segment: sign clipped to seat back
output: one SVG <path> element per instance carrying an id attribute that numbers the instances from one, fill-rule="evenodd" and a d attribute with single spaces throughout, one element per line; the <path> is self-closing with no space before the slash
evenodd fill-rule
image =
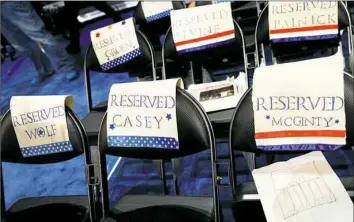
<path id="1" fill-rule="evenodd" d="M 259 149 L 266 150 L 335 150 L 346 144 L 346 127 L 343 72 L 344 64 L 342 53 L 339 46 L 338 52 L 332 56 L 298 62 L 274 65 L 261 67 L 256 69 L 254 77 L 254 86 L 252 96 L 255 126 L 255 136 L 256 144 Z"/>
<path id="2" fill-rule="evenodd" d="M 149 82 L 141 82 L 116 84 L 111 87 L 108 103 L 107 116 L 107 141 L 108 147 L 134 147 L 174 149 L 179 149 L 176 109 L 176 86 L 183 88 L 183 83 L 181 79 L 171 79 Z"/>
<path id="3" fill-rule="evenodd" d="M 215 4 L 191 8 L 176 10 L 171 12 L 171 24 L 173 37 L 177 51 L 180 54 L 203 50 L 214 47 L 227 44 L 235 40 L 235 33 L 230 2 L 225 3 Z"/>
<path id="4" fill-rule="evenodd" d="M 333 39 L 338 37 L 338 1 L 294 1 L 290 2 L 270 1 L 268 6 L 269 18 L 269 33 L 271 42 L 288 42 L 327 39 Z"/>
<path id="5" fill-rule="evenodd" d="M 140 55 L 141 53 L 135 29 L 133 18 L 130 18 L 117 23 L 116 23 L 91 31 L 90 35 L 93 47 L 99 63 L 103 71 L 109 70 L 122 64 L 126 63 Z"/>
<path id="6" fill-rule="evenodd" d="M 143 1 L 142 3 L 141 1 L 143 12 L 147 23 L 152 22 L 159 19 L 170 16 L 170 11 L 173 10 L 173 4 L 171 1 L 161 2 L 155 2 Z"/>
<path id="7" fill-rule="evenodd" d="M 72 96 L 13 96 L 10 101 L 11 115 L 13 125 L 16 135 L 23 157 L 29 157 L 45 155 L 64 152 L 72 151 L 73 149 L 69 139 L 65 108 L 67 106 L 72 109 L 74 104 Z"/>

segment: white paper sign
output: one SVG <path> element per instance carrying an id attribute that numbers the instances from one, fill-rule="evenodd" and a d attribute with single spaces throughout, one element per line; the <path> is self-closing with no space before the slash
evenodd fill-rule
<path id="1" fill-rule="evenodd" d="M 327 57 L 297 62 L 260 67 L 255 70 L 253 83 L 254 83 L 252 96 L 255 125 L 255 135 L 256 143 L 259 149 L 268 150 L 335 150 L 346 144 L 346 126 L 344 95 L 344 79 L 343 75 L 344 63 L 342 53 L 339 46 L 337 54 Z"/>
<path id="2" fill-rule="evenodd" d="M 156 148 L 179 149 L 178 138 L 178 133 L 176 111 L 176 86 L 183 88 L 183 83 L 181 79 L 164 80 L 148 82 L 141 82 L 116 84 L 111 87 L 108 103 L 107 118 L 107 141 L 109 147 L 141 147 Z"/>
<path id="3" fill-rule="evenodd" d="M 94 51 L 101 66 L 102 70 L 108 70 L 127 62 L 133 59 L 141 54 L 141 52 L 136 34 L 133 18 L 129 18 L 120 22 L 112 24 L 108 26 L 94 30 L 90 32 L 91 39 Z"/>
<path id="4" fill-rule="evenodd" d="M 144 12 L 145 18 L 148 23 L 153 21 L 158 20 L 162 18 L 170 16 L 170 11 L 173 10 L 173 5 L 171 1 L 167 2 L 155 2 L 143 1 L 145 2 L 141 2 L 143 11 Z"/>
<path id="5" fill-rule="evenodd" d="M 201 50 L 227 44 L 233 41 L 235 37 L 235 33 L 230 3 L 231 2 L 224 3 L 177 10 L 171 12 L 171 22 L 173 38 L 178 52 L 180 54 Z"/>
<path id="6" fill-rule="evenodd" d="M 73 97 L 64 95 L 62 96 L 12 96 L 10 103 L 12 121 L 20 148 L 23 157 L 28 157 L 44 155 L 63 152 L 72 151 L 72 146 L 69 140 L 67 124 L 66 120 L 65 105 L 73 109 Z"/>
<path id="7" fill-rule="evenodd" d="M 286 42 L 325 39 L 332 39 L 338 37 L 338 1 L 296 1 L 288 2 L 270 1 L 268 6 L 269 14 L 269 31 L 270 39 L 274 42 Z"/>
<path id="8" fill-rule="evenodd" d="M 236 79 L 232 78 L 228 78 L 225 80 L 216 82 L 190 85 L 187 91 L 199 101 L 206 112 L 211 112 L 216 111 L 233 108 L 237 105 L 239 101 L 242 96 L 246 91 L 248 87 L 246 74 L 242 72 Z"/>
<path id="9" fill-rule="evenodd" d="M 286 162 L 278 162 L 262 168 L 253 170 L 252 174 L 259 194 L 267 222 L 339 222 L 353 222 L 353 204 L 347 192 L 339 179 L 321 152 L 316 151 L 291 159 Z"/>

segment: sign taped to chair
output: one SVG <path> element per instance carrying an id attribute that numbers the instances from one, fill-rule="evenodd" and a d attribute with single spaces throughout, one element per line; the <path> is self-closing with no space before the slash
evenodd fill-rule
<path id="1" fill-rule="evenodd" d="M 169 79 L 157 81 L 116 84 L 111 87 L 109 96 L 107 114 L 107 143 L 109 147 L 137 147 L 154 148 L 179 149 L 176 109 L 176 87 L 184 88 L 182 79 Z"/>
<path id="2" fill-rule="evenodd" d="M 10 101 L 11 115 L 12 121 L 16 135 L 23 157 L 29 157 L 45 155 L 64 152 L 72 151 L 73 149 L 69 139 L 66 117 L 65 106 L 73 109 L 74 101 L 72 96 L 62 95 L 54 95 L 52 96 L 13 96 Z"/>
<path id="3" fill-rule="evenodd" d="M 228 44 L 235 40 L 235 32 L 232 15 L 230 1 L 225 3 L 215 4 L 191 8 L 176 10 L 171 12 L 171 21 L 172 33 L 178 54 L 182 54 L 202 50 Z"/>
<path id="4" fill-rule="evenodd" d="M 147 23 L 157 20 L 158 20 L 162 18 L 170 16 L 170 11 L 173 10 L 173 4 L 171 1 L 161 2 L 155 2 L 143 1 L 142 3 L 141 1 L 143 12 Z"/>
<path id="5" fill-rule="evenodd" d="M 92 44 L 99 63 L 103 71 L 111 69 L 129 61 L 142 54 L 140 49 L 135 29 L 133 18 L 130 18 L 92 31 L 90 33 Z"/>
<path id="6" fill-rule="evenodd" d="M 346 144 L 346 125 L 344 97 L 344 79 L 343 75 L 344 61 L 340 47 L 338 47 L 338 52 L 332 56 L 290 63 L 260 67 L 255 70 L 252 98 L 254 114 L 255 130 L 255 137 L 257 148 L 264 150 L 335 150 Z"/>
<path id="7" fill-rule="evenodd" d="M 327 39 L 333 39 L 338 37 L 338 1 L 294 1 L 290 2 L 270 1 L 268 6 L 269 18 L 269 33 L 271 42 L 288 42 Z"/>
<path id="8" fill-rule="evenodd" d="M 297 157 L 291 159 L 285 162 L 278 162 L 252 171 L 252 173 L 266 218 L 267 222 L 297 222 L 301 221 L 306 222 L 331 222 L 335 221 L 346 222 L 353 222 L 353 204 L 345 188 L 338 177 L 329 164 L 322 152 L 315 151 L 310 153 Z"/>

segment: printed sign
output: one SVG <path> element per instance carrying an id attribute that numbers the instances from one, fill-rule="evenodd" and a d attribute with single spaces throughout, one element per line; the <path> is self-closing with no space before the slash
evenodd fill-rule
<path id="1" fill-rule="evenodd" d="M 301 221 L 312 222 L 331 222 L 335 221 L 348 222 L 353 222 L 353 204 L 345 188 L 336 174 L 327 161 L 322 152 L 316 151 L 289 160 L 285 162 L 278 162 L 268 166 L 253 170 L 252 174 L 259 194 L 267 222 L 297 222 Z"/>
<path id="2" fill-rule="evenodd" d="M 65 105 L 73 109 L 73 96 L 12 96 L 10 103 L 12 121 L 20 148 L 23 157 L 30 157 L 70 151 L 73 149 L 69 139 L 67 124 L 66 120 Z"/>
<path id="3" fill-rule="evenodd" d="M 338 1 L 297 1 L 289 2 L 269 1 L 268 9 L 269 11 L 269 31 L 270 39 L 274 42 L 287 42 L 326 39 L 338 38 Z"/>
<path id="4" fill-rule="evenodd" d="M 141 147 L 156 148 L 179 149 L 178 136 L 176 109 L 176 86 L 183 88 L 183 83 L 181 79 L 171 79 L 149 82 L 141 82 L 118 84 L 112 85 L 109 96 L 107 115 L 107 142 L 109 147 Z"/>
<path id="5" fill-rule="evenodd" d="M 297 62 L 260 67 L 255 70 L 254 81 L 254 86 L 252 95 L 255 125 L 255 135 L 256 143 L 259 149 L 268 150 L 334 150 L 346 144 L 346 138 L 344 92 L 344 81 L 343 77 L 344 61 L 339 47 L 337 54 L 328 57 Z"/>
<path id="6" fill-rule="evenodd" d="M 101 28 L 91 31 L 90 35 L 94 51 L 100 64 L 103 71 L 108 70 L 127 62 L 133 59 L 141 54 L 141 52 L 136 34 L 133 18 L 129 18 L 120 22 Z"/>
<path id="7" fill-rule="evenodd" d="M 171 12 L 171 22 L 173 38 L 178 52 L 180 54 L 202 50 L 227 44 L 234 41 L 235 33 L 230 3 L 229 1 L 228 3 L 224 3 L 177 10 Z"/>
<path id="8" fill-rule="evenodd" d="M 215 0 L 217 1 L 212 1 L 213 4 L 223 3 L 226 2 L 231 2 L 235 0 Z"/>
<path id="9" fill-rule="evenodd" d="M 170 16 L 170 11 L 173 10 L 173 5 L 171 1 L 169 2 L 147 2 L 143 1 L 145 2 L 141 2 L 143 11 L 147 22 L 149 23 L 150 22 L 161 19 L 162 18 Z"/>

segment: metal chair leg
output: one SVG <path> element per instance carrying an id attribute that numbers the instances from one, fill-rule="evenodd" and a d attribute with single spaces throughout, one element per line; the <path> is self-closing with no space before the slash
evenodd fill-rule
<path id="1" fill-rule="evenodd" d="M 161 180 L 162 180 L 163 186 L 163 191 L 165 195 L 168 195 L 167 183 L 166 178 L 166 172 L 164 164 L 164 160 L 153 160 L 153 162 L 157 168 L 157 170 Z"/>
<path id="2" fill-rule="evenodd" d="M 179 193 L 178 177 L 178 173 L 180 172 L 180 158 L 176 158 L 171 160 L 173 173 L 173 178 L 175 190 L 175 195 L 179 195 L 180 191 Z"/>

